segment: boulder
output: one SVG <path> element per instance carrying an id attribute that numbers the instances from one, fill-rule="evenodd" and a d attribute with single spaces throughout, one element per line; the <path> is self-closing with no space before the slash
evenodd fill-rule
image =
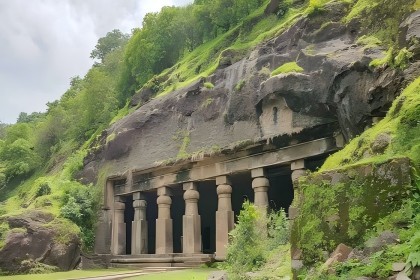
<path id="1" fill-rule="evenodd" d="M 364 245 L 365 245 L 364 253 L 368 255 L 369 255 L 373 254 L 382 250 L 388 245 L 394 244 L 398 243 L 398 235 L 390 231 L 384 231 L 377 237 L 372 238 L 366 241 Z"/>
<path id="2" fill-rule="evenodd" d="M 380 133 L 375 139 L 371 146 L 372 151 L 377 154 L 381 154 L 384 153 L 384 152 L 391 142 L 391 136 L 387 133 Z"/>
<path id="3" fill-rule="evenodd" d="M 353 249 L 351 247 L 345 246 L 347 245 L 340 243 L 342 244 L 339 244 L 332 254 L 331 254 L 329 259 L 324 263 L 324 267 L 327 269 L 330 269 L 334 263 L 343 262 L 347 260 L 349 256 Z"/>
<path id="4" fill-rule="evenodd" d="M 17 216 L 9 217 L 7 221 L 11 229 L 6 238 L 5 244 L 0 251 L 0 270 L 10 273 L 27 273 L 29 269 L 38 263 L 57 268 L 61 270 L 70 270 L 76 267 L 80 259 L 80 238 L 77 232 L 72 232 L 68 223 L 69 222 L 57 220 L 52 214 L 39 211 L 32 211 Z M 24 265 L 26 264 L 34 264 L 32 265 Z"/>

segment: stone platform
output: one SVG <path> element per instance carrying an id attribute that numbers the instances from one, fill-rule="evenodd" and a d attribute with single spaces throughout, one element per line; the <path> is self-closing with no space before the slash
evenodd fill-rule
<path id="1" fill-rule="evenodd" d="M 214 261 L 214 254 L 193 254 L 174 253 L 170 254 L 153 254 L 131 255 L 125 255 L 111 256 L 110 261 L 110 267 L 129 267 L 133 268 L 152 267 L 197 267 L 203 264 L 208 263 Z"/>

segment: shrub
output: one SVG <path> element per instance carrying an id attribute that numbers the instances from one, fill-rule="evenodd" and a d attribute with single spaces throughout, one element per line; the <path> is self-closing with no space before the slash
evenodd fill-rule
<path id="1" fill-rule="evenodd" d="M 63 198 L 63 205 L 60 211 L 61 216 L 68 219 L 76 224 L 80 228 L 82 236 L 83 247 L 88 250 L 92 248 L 94 243 L 94 238 L 93 233 L 94 225 L 96 217 L 96 211 L 95 194 L 93 193 L 93 189 L 82 185 L 76 185 L 66 192 Z"/>
<path id="2" fill-rule="evenodd" d="M 282 256 L 273 256 L 273 252 L 284 252 L 288 250 L 285 247 L 289 239 L 289 230 L 288 223 L 285 212 L 282 210 L 278 212 L 271 212 L 268 215 L 246 200 L 238 217 L 238 222 L 230 234 L 230 241 L 227 250 L 227 259 L 224 268 L 229 272 L 229 279 L 244 279 L 246 273 L 252 271 L 260 269 L 268 263 L 272 262 Z M 284 273 L 284 271 L 276 271 L 275 269 L 269 273 Z"/>
<path id="3" fill-rule="evenodd" d="M 41 184 L 40 184 L 36 192 L 35 197 L 38 197 L 51 194 L 51 189 L 49 185 L 47 185 L 49 184 L 45 182 Z"/>

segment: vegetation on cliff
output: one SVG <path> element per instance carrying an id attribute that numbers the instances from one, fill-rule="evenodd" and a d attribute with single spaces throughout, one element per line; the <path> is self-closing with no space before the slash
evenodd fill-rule
<path id="1" fill-rule="evenodd" d="M 94 152 L 102 131 L 110 125 L 136 109 L 130 107 L 130 98 L 142 89 L 150 89 L 153 97 L 165 94 L 187 85 L 202 77 L 208 77 L 216 70 L 233 64 L 241 59 L 262 41 L 272 38 L 284 31 L 301 16 L 315 17 L 321 15 L 328 0 L 299 1 L 295 0 L 283 0 L 271 11 L 267 12 L 268 1 L 256 0 L 197 0 L 187 7 L 164 7 L 161 12 L 148 14 L 144 19 L 142 28 L 136 29 L 130 36 L 115 29 L 99 40 L 90 56 L 97 61 L 84 77 L 72 77 L 70 87 L 59 100 L 49 103 L 47 113 L 21 114 L 15 125 L 0 124 L 0 250 L 11 231 L 7 222 L 8 217 L 39 209 L 54 214 L 58 232 L 64 229 L 60 226 L 69 220 L 80 228 L 80 234 L 86 251 L 93 247 L 93 231 L 105 178 L 105 169 L 101 171 L 95 188 L 91 185 L 86 186 L 78 173 L 88 152 Z M 420 167 L 419 97 L 420 80 L 415 80 L 394 104 L 386 118 L 381 122 L 355 139 L 341 152 L 329 158 L 320 171 L 328 170 L 362 164 L 379 164 L 394 158 L 409 157 L 419 171 Z M 398 28 L 405 15 L 420 7 L 419 1 L 409 0 L 398 1 L 386 0 L 341 0 L 348 4 L 347 16 L 341 20 L 346 24 L 361 24 L 363 36 L 357 41 L 368 49 L 374 46 L 382 46 L 384 52 L 383 57 L 373 61 L 371 66 L 382 68 L 390 66 L 399 71 L 407 67 L 412 55 L 408 50 L 399 45 Z M 403 203 L 403 207 L 387 215 L 375 224 L 376 232 L 391 227 L 402 217 L 410 217 L 403 221 L 410 225 L 418 223 L 418 208 L 413 191 L 413 198 Z M 412 239 L 408 236 L 419 229 L 411 227 L 399 229 L 402 243 L 383 253 L 387 258 L 395 251 L 398 258 L 406 260 L 412 253 L 408 247 L 417 248 L 418 236 Z M 362 273 L 360 264 L 348 263 L 338 267 L 341 277 Z M 302 71 L 301 67 L 294 61 L 278 67 L 271 75 Z M 190 141 L 188 133 L 182 133 L 179 158 L 188 157 L 186 149 Z M 313 260 L 318 259 L 321 252 L 315 247 Z M 241 80 L 235 88 L 239 91 L 247 81 Z M 309 241 L 316 243 L 319 235 L 315 232 Z M 383 262 L 383 256 L 375 256 L 376 264 Z M 215 86 L 207 80 L 204 87 L 211 89 Z M 360 218 L 360 209 L 353 209 L 355 217 Z M 209 106 L 213 101 L 210 97 L 202 106 Z M 250 256 L 254 265 L 260 256 Z M 364 195 L 354 189 L 353 197 Z M 116 135 L 109 135 L 106 142 L 111 142 Z M 330 19 L 322 19 L 325 27 Z M 234 234 L 241 235 L 239 226 Z M 327 198 L 336 194 L 326 193 Z"/>
<path id="2" fill-rule="evenodd" d="M 295 201 L 294 204 L 302 206 L 297 223 L 302 223 L 295 228 L 297 241 L 305 256 L 304 260 L 309 264 L 317 263 L 317 269 L 308 273 L 305 279 L 350 279 L 360 276 L 385 278 L 392 275 L 392 264 L 399 262 L 406 263 L 406 270 L 409 275 L 420 259 L 418 237 L 420 230 L 420 110 L 420 77 L 408 86 L 396 100 L 384 119 L 351 141 L 344 149 L 329 157 L 318 172 L 302 180 L 299 185 L 305 202 L 300 203 Z M 342 263 L 336 263 L 333 270 L 323 265 L 324 260 L 323 251 L 332 252 L 340 242 L 357 247 L 365 259 L 355 257 Z M 388 232 L 392 232 L 399 241 L 381 247 L 373 253 L 368 254 L 370 244 Z M 413 169 L 402 163 L 402 158 L 410 158 Z M 375 209 L 377 204 L 373 199 L 381 200 L 380 208 Z M 403 169 L 396 172 L 399 167 Z M 342 180 L 347 176 L 348 180 Z"/>

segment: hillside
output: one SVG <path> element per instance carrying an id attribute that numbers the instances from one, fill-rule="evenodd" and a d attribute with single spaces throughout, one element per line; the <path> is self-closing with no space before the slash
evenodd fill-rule
<path id="1" fill-rule="evenodd" d="M 305 265 L 319 268 L 299 272 L 310 279 L 320 279 L 321 275 L 335 279 L 360 276 L 381 277 L 390 276 L 389 267 L 393 262 L 406 262 L 415 265 L 418 242 L 420 145 L 419 107 L 420 47 L 420 2 L 413 0 L 394 1 L 386 0 L 323 0 L 221 1 L 197 0 L 187 7 L 166 7 L 145 17 L 143 26 L 129 35 L 113 30 L 100 40 L 90 56 L 97 61 L 83 78 L 73 76 L 69 88 L 59 100 L 49 103 L 46 113 L 21 114 L 16 124 L 0 126 L 0 272 L 19 273 L 73 269 L 79 260 L 80 251 L 91 253 L 94 247 L 96 226 L 103 205 L 104 187 L 109 176 L 119 177 L 132 170 L 149 170 L 161 174 L 177 165 L 191 166 L 205 159 L 215 159 L 255 152 L 258 146 L 267 143 L 260 152 L 342 134 L 346 147 L 328 158 L 320 169 L 301 182 L 308 194 L 319 186 L 317 176 L 336 170 L 344 173 L 358 166 L 378 165 L 398 159 L 409 158 L 413 178 L 406 194 L 393 203 L 404 207 L 391 210 L 360 230 L 375 226 L 376 234 L 395 229 L 397 217 L 406 216 L 403 227 L 397 228 L 400 243 L 385 250 L 372 263 L 380 273 L 364 270 L 361 264 L 350 260 L 341 264 L 329 275 L 321 266 L 324 261 L 318 252 L 325 250 L 330 253 L 334 246 L 319 248 L 313 245 L 316 236 L 303 245 L 312 260 L 305 259 Z M 279 117 L 285 124 L 276 129 L 266 123 L 273 116 L 263 113 L 264 106 L 281 99 L 279 108 L 285 111 Z M 358 246 L 374 234 L 361 235 L 351 246 Z M 328 192 L 324 197 L 313 198 L 334 201 Z M 310 204 L 301 213 L 315 211 Z"/>

